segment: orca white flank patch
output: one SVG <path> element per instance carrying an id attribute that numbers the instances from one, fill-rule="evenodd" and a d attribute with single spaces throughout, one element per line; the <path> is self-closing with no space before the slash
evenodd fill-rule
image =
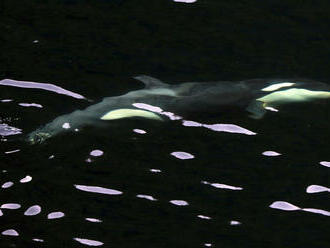
<path id="1" fill-rule="evenodd" d="M 101 120 L 114 120 L 126 118 L 137 117 L 145 118 L 149 119 L 162 121 L 163 119 L 158 115 L 152 112 L 144 110 L 136 109 L 116 109 L 118 110 L 114 110 L 107 113 L 101 117 Z"/>

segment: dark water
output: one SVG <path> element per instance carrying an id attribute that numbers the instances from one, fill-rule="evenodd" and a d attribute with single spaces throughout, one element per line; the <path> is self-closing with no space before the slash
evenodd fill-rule
<path id="1" fill-rule="evenodd" d="M 181 119 L 162 123 L 138 119 L 118 120 L 105 127 L 86 126 L 77 132 L 69 132 L 53 137 L 43 144 L 31 146 L 19 138 L 60 115 L 90 106 L 91 102 L 43 90 L 0 86 L 0 132 L 3 136 L 0 143 L 0 224 L 0 247 L 84 247 L 88 246 L 119 247 L 329 247 L 329 194 L 330 128 L 329 100 L 283 105 L 278 112 L 268 111 L 264 118 L 259 120 L 252 119 L 243 111 L 231 111 L 214 115 L 194 115 L 190 120 L 206 124 L 235 124 L 257 134 L 251 135 L 216 131 L 204 126 L 194 127 L 184 126 Z M 114 96 L 144 87 L 131 77 L 140 74 L 152 75 L 168 82 L 226 80 L 297 77 L 329 82 L 329 43 L 327 6 L 322 4 L 298 5 L 294 2 L 258 4 L 239 1 L 233 4 L 219 3 L 215 1 L 198 1 L 192 4 L 176 3 L 169 1 L 82 1 L 25 1 L 19 6 L 10 1 L 3 1 L 0 5 L 2 13 L 2 31 L 1 78 L 51 83 L 80 94 L 96 102 L 107 96 Z"/>

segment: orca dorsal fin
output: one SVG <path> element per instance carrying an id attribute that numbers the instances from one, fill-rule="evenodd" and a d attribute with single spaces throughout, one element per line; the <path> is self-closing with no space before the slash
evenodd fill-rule
<path id="1" fill-rule="evenodd" d="M 134 76 L 133 78 L 144 83 L 146 88 L 150 88 L 161 87 L 161 88 L 169 86 L 165 83 L 156 78 L 155 78 L 145 75 Z"/>

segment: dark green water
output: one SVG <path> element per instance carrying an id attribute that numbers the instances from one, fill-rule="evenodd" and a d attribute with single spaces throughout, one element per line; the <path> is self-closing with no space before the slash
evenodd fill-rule
<path id="1" fill-rule="evenodd" d="M 3 137 L 0 143 L 0 234 L 0 247 L 85 247 L 92 244 L 104 247 L 324 247 L 329 247 L 329 163 L 330 117 L 329 100 L 283 106 L 279 112 L 268 112 L 262 120 L 250 119 L 245 112 L 235 111 L 210 115 L 204 114 L 192 120 L 210 124 L 229 123 L 241 126 L 258 134 L 250 135 L 216 132 L 206 128 L 183 126 L 181 120 L 162 123 L 139 120 L 120 120 L 106 127 L 86 126 L 78 132 L 70 132 L 54 137 L 43 144 L 32 146 L 17 139 L 60 115 L 87 107 L 93 103 L 48 91 L 0 86 L 0 100 L 12 99 L 0 102 L 0 122 L 22 129 L 23 134 Z M 202 0 L 192 4 L 176 3 L 169 0 L 149 1 L 82 1 L 0 1 L 0 46 L 0 81 L 5 78 L 54 84 L 87 97 L 96 103 L 105 97 L 118 95 L 144 87 L 131 76 L 142 74 L 151 75 L 167 82 L 241 80 L 256 78 L 307 78 L 329 83 L 329 5 L 326 1 L 306 2 L 290 1 L 282 2 L 236 1 L 232 3 Z M 279 209 L 279 200 L 295 205 L 298 209 L 289 211 Z M 194 158 L 183 160 L 170 154 L 179 151 L 190 153 Z M 326 187 L 321 193 L 311 193 L 311 184 Z M 266 151 L 276 151 L 282 155 L 276 156 L 262 155 Z M 36 103 L 42 106 L 23 107 L 19 103 Z M 91 156 L 91 151 L 102 150 L 102 156 Z M 135 133 L 134 129 L 146 130 L 145 134 Z M 86 189 L 100 191 L 104 193 L 87 192 Z M 35 212 L 26 212 L 32 205 Z M 102 188 L 87 188 L 83 186 L 97 186 Z M 55 212 L 58 219 L 48 215 Z"/>

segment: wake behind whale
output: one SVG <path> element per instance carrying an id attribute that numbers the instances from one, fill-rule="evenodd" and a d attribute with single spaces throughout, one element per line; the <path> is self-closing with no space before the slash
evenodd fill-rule
<path id="1" fill-rule="evenodd" d="M 279 105 L 295 102 L 309 101 L 319 99 L 330 98 L 330 91 L 328 85 L 320 82 L 309 80 L 258 79 L 243 81 L 231 82 L 227 81 L 209 82 L 189 82 L 177 84 L 168 84 L 149 76 L 142 75 L 134 78 L 145 83 L 145 88 L 129 92 L 119 96 L 106 97 L 100 102 L 90 106 L 83 110 L 77 110 L 69 114 L 61 115 L 49 123 L 27 135 L 27 141 L 33 144 L 40 143 L 49 138 L 70 129 L 74 130 L 86 125 L 93 125 L 125 118 L 145 118 L 157 121 L 161 121 L 181 119 L 177 114 L 183 115 L 190 112 L 200 112 L 207 113 L 215 111 L 227 106 L 246 110 L 250 117 L 256 119 L 260 119 L 265 115 L 267 111 L 278 111 Z"/>

